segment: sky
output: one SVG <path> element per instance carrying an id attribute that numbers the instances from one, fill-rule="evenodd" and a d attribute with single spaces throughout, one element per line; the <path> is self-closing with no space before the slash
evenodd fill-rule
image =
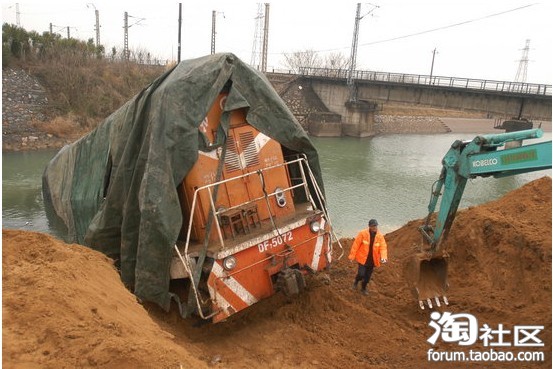
<path id="1" fill-rule="evenodd" d="M 443 0 L 437 1 L 385 0 L 361 3 L 361 18 L 359 25 L 357 69 L 384 72 L 429 75 L 439 76 L 509 81 L 514 81 L 524 55 L 525 41 L 530 40 L 526 65 L 526 83 L 552 84 L 552 71 L 553 27 L 550 18 L 553 13 L 553 0 L 537 2 L 518 0 Z M 13 2 L 2 0 L 2 23 L 17 24 L 17 3 L 19 8 L 19 25 L 29 31 L 34 30 L 40 33 L 48 31 L 51 23 L 54 31 L 66 38 L 68 26 L 71 37 L 84 40 L 95 39 L 95 8 L 100 13 L 100 41 L 109 51 L 113 46 L 122 50 L 124 35 L 123 28 L 125 11 L 129 16 L 128 42 L 131 50 L 144 50 L 161 59 L 177 60 L 179 2 L 162 0 L 145 2 L 121 0 L 63 1 L 25 1 Z M 269 20 L 268 69 L 287 69 L 284 55 L 309 50 L 315 51 L 322 58 L 330 53 L 340 53 L 349 59 L 358 1 L 272 0 L 270 4 Z M 246 62 L 251 63 L 259 4 L 264 12 L 264 3 L 248 0 L 182 0 L 181 60 L 203 56 L 211 53 L 212 12 L 216 11 L 216 52 L 232 52 Z"/>

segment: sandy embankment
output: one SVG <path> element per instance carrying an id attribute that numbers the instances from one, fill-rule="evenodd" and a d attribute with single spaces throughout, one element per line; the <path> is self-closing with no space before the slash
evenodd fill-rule
<path id="1" fill-rule="evenodd" d="M 370 296 L 364 296 L 350 288 L 356 269 L 345 257 L 336 261 L 329 271 L 308 278 L 308 291 L 291 299 L 279 294 L 264 300 L 218 324 L 198 326 L 139 302 L 123 285 L 111 259 L 80 245 L 68 245 L 50 236 L 34 232 L 3 230 L 2 261 L 3 302 L 2 363 L 4 368 L 211 368 L 310 368 L 314 369 L 355 368 L 538 368 L 551 367 L 551 177 L 543 177 L 507 194 L 499 200 L 460 211 L 445 246 L 449 252 L 449 313 L 475 315 L 481 328 L 485 323 L 495 330 L 502 326 L 505 342 L 514 342 L 513 326 L 543 326 L 538 335 L 544 347 L 486 347 L 481 339 L 471 346 L 460 346 L 440 339 L 434 347 L 426 341 L 435 331 L 430 325 L 430 310 L 421 311 L 409 290 L 402 273 L 404 262 L 412 256 L 421 238 L 418 229 L 424 220 L 414 220 L 386 236 L 389 248 L 389 263 L 376 270 L 369 286 Z M 517 353 L 521 351 L 544 352 L 543 361 L 508 362 L 429 362 L 426 355 L 429 349 L 442 352 L 488 351 Z M 352 239 L 341 239 L 342 245 L 347 251 L 351 247 Z"/>

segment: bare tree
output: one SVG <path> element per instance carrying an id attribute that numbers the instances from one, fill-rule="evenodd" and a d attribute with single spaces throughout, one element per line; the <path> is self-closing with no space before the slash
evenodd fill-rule
<path id="1" fill-rule="evenodd" d="M 322 65 L 321 59 L 315 50 L 306 50 L 304 51 L 300 51 L 294 52 L 290 54 L 285 53 L 284 56 L 285 59 L 284 64 L 290 69 L 296 72 L 298 72 L 305 68 L 320 68 Z"/>
<path id="2" fill-rule="evenodd" d="M 340 53 L 331 53 L 325 56 L 324 68 L 335 69 L 347 69 L 349 66 L 350 61 L 349 60 L 344 54 Z"/>

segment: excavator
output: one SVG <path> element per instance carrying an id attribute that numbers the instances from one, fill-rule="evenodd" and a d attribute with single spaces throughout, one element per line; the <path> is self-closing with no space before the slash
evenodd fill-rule
<path id="1" fill-rule="evenodd" d="M 449 287 L 447 277 L 448 261 L 448 253 L 444 243 L 447 238 L 452 225 L 468 179 L 492 176 L 497 178 L 552 168 L 552 141 L 546 141 L 522 146 L 523 140 L 541 138 L 544 132 L 538 128 L 497 134 L 479 135 L 471 141 L 456 140 L 442 160 L 442 168 L 439 178 L 432 186 L 431 196 L 428 207 L 428 215 L 423 226 L 419 228 L 423 241 L 415 255 L 408 260 L 404 267 L 404 271 L 412 292 L 418 301 L 419 307 L 424 310 L 426 306 L 430 309 L 449 303 L 446 293 Z M 442 196 L 437 215 L 433 217 L 440 197 Z"/>

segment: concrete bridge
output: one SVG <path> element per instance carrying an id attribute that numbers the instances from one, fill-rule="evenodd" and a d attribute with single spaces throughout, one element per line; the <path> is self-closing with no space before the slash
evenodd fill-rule
<path id="1" fill-rule="evenodd" d="M 279 94 L 287 103 L 300 122 L 312 135 L 331 136 L 369 136 L 374 134 L 374 115 L 387 106 L 405 106 L 417 109 L 427 109 L 446 112 L 451 110 L 460 111 L 486 118 L 508 119 L 516 117 L 539 121 L 551 121 L 552 85 L 449 77 L 418 75 L 365 71 L 354 71 L 351 80 L 347 69 L 305 68 L 298 74 L 280 71 L 275 71 L 266 74 Z M 352 88 L 347 81 L 355 81 Z"/>

